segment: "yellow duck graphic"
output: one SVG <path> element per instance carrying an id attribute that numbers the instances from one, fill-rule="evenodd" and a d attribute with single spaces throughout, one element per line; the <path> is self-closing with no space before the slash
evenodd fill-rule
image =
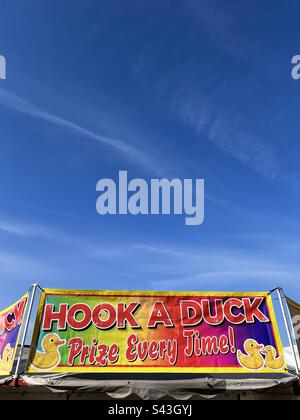
<path id="1" fill-rule="evenodd" d="M 35 351 L 33 355 L 32 361 L 32 365 L 35 369 L 43 371 L 47 371 L 52 370 L 59 365 L 61 358 L 60 352 L 58 348 L 66 344 L 66 340 L 61 340 L 57 334 L 48 334 L 43 340 L 41 346 L 43 351 L 41 352 Z"/>
<path id="2" fill-rule="evenodd" d="M 14 354 L 14 350 L 15 349 L 11 348 L 10 344 L 7 344 L 3 352 L 2 358 L 0 358 L 0 372 L 8 373 L 11 370 L 13 361 Z"/>
<path id="3" fill-rule="evenodd" d="M 240 365 L 246 369 L 251 370 L 258 370 L 262 369 L 265 365 L 265 363 L 264 359 L 260 353 L 261 350 L 263 350 L 264 346 L 257 343 L 258 342 L 252 339 L 248 339 L 244 344 L 244 347 L 246 354 L 244 354 L 239 350 L 238 349 L 237 355 Z"/>
<path id="4" fill-rule="evenodd" d="M 272 346 L 266 346 L 264 350 L 261 351 L 262 354 L 266 356 L 266 366 L 271 369 L 274 370 L 279 370 L 283 368 L 285 364 L 285 362 L 283 356 L 277 357 L 277 353 L 276 349 Z"/>

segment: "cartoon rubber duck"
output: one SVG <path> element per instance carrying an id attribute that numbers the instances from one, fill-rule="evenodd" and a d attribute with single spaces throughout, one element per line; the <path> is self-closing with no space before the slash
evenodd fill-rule
<path id="1" fill-rule="evenodd" d="M 3 352 L 2 358 L 0 358 L 0 371 L 3 372 L 9 372 L 12 366 L 12 363 L 14 354 L 14 350 L 15 349 L 11 348 L 10 344 L 7 344 Z"/>
<path id="2" fill-rule="evenodd" d="M 60 352 L 58 348 L 66 344 L 66 340 L 61 340 L 57 334 L 48 334 L 43 340 L 41 346 L 43 351 L 41 352 L 35 351 L 32 358 L 32 365 L 35 369 L 39 370 L 44 371 L 52 370 L 59 365 L 61 358 Z"/>
<path id="3" fill-rule="evenodd" d="M 277 357 L 277 353 L 276 349 L 272 346 L 267 346 L 261 353 L 266 356 L 266 366 L 269 368 L 273 370 L 279 370 L 283 368 L 285 364 L 284 358 L 283 356 Z"/>
<path id="4" fill-rule="evenodd" d="M 258 370 L 262 369 L 265 365 L 265 361 L 260 353 L 261 350 L 263 350 L 264 346 L 257 343 L 258 342 L 252 339 L 248 339 L 244 344 L 244 349 L 247 354 L 243 354 L 239 349 L 237 353 L 238 360 L 241 366 L 249 370 Z"/>

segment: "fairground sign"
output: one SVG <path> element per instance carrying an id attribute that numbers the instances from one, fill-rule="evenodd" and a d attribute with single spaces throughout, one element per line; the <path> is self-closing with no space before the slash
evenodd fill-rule
<path id="1" fill-rule="evenodd" d="M 57 373 L 115 372 L 124 373 L 212 373 L 216 372 L 229 373 L 281 373 L 286 371 L 281 342 L 271 296 L 266 293 L 227 293 L 157 292 L 75 291 L 46 289 L 41 297 L 31 352 L 27 368 L 28 373 L 46 372 Z"/>
<path id="2" fill-rule="evenodd" d="M 21 328 L 25 312 L 28 299 L 28 294 L 22 298 L 22 299 L 12 306 L 4 311 L 0 312 L 0 376 L 6 376 L 10 374 L 12 370 L 17 350 Z"/>

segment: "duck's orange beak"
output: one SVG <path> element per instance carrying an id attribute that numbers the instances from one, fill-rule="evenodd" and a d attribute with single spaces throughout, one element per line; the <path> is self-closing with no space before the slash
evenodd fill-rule
<path id="1" fill-rule="evenodd" d="M 259 345 L 255 347 L 257 348 L 256 349 L 262 352 L 263 354 L 264 346 L 265 345 Z"/>
<path id="2" fill-rule="evenodd" d="M 62 346 L 66 344 L 66 340 L 61 340 L 59 341 L 58 341 L 57 345 L 60 346 Z"/>

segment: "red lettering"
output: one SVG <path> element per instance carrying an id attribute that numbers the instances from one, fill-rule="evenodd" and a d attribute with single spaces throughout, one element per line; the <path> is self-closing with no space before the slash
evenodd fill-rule
<path id="1" fill-rule="evenodd" d="M 265 301 L 265 297 L 258 297 L 254 298 L 230 298 L 225 301 L 218 299 L 214 300 L 213 302 L 208 299 L 204 299 L 199 303 L 196 301 L 181 301 L 181 307 L 182 327 L 194 327 L 204 322 L 210 325 L 221 325 L 225 319 L 232 324 L 237 325 L 245 323 L 252 324 L 258 321 L 261 323 L 271 322 L 266 315 L 261 311 L 260 307 Z"/>
<path id="2" fill-rule="evenodd" d="M 115 325 L 116 321 L 117 313 L 116 315 L 116 310 L 113 305 L 107 303 L 103 303 L 95 307 L 95 308 L 92 315 L 93 323 L 100 329 L 104 330 L 112 328 Z M 102 319 L 102 314 L 104 313 L 108 314 L 106 319 Z"/>
<path id="3" fill-rule="evenodd" d="M 218 338 L 216 337 L 202 337 L 201 339 L 201 343 L 202 353 L 204 356 L 208 355 L 217 354 L 219 353 L 218 342 Z"/>
<path id="4" fill-rule="evenodd" d="M 69 341 L 68 347 L 70 348 L 68 361 L 68 365 L 72 367 L 73 365 L 74 367 L 75 360 L 81 353 L 83 346 L 84 341 L 80 338 L 73 338 L 69 340 Z"/>
<path id="5" fill-rule="evenodd" d="M 215 307 L 215 316 L 212 315 L 211 305 L 209 300 L 204 299 L 202 302 L 203 314 L 203 316 L 205 320 L 205 322 L 211 325 L 220 325 L 224 321 L 223 302 L 221 299 L 216 299 L 214 303 Z"/>
<path id="6" fill-rule="evenodd" d="M 69 309 L 67 320 L 68 318 L 68 325 L 74 330 L 82 330 L 86 329 L 90 325 L 92 316 L 90 307 L 88 305 L 84 304 L 75 304 Z M 83 314 L 83 316 L 82 320 L 78 320 L 77 317 L 79 313 Z"/>
<path id="7" fill-rule="evenodd" d="M 180 305 L 181 311 L 181 317 L 182 325 L 183 327 L 196 326 L 200 324 L 202 320 L 203 316 L 202 309 L 200 304 L 194 301 L 182 301 Z"/>
<path id="8" fill-rule="evenodd" d="M 122 303 L 118 303 L 118 328 L 121 329 L 125 329 L 126 327 L 127 322 L 131 328 L 134 329 L 139 328 L 141 327 L 137 320 L 136 319 L 133 314 L 135 313 L 140 306 L 140 304 L 138 303 L 132 303 L 127 306 L 126 304 Z"/>
<path id="9" fill-rule="evenodd" d="M 14 312 L 7 314 L 5 321 L 4 322 L 5 329 L 9 332 L 16 328 L 17 324 L 16 320 L 14 316 Z M 11 321 L 9 321 L 9 318 L 11 318 Z"/>
<path id="10" fill-rule="evenodd" d="M 164 304 L 163 302 L 155 302 L 151 316 L 148 324 L 148 328 L 156 328 L 158 323 L 159 324 L 163 324 L 166 328 L 173 328 L 174 326 L 167 309 Z"/>
<path id="11" fill-rule="evenodd" d="M 59 307 L 58 313 L 54 311 L 54 305 L 50 304 L 47 304 L 45 308 L 43 326 L 43 330 L 46 331 L 51 331 L 52 329 L 52 325 L 55 321 L 56 322 L 58 323 L 57 328 L 58 331 L 62 331 L 66 330 L 67 324 L 67 317 L 68 305 L 66 304 L 61 304 Z"/>
<path id="12" fill-rule="evenodd" d="M 92 341 L 92 346 L 84 345 L 83 339 L 77 337 L 69 340 L 68 346 L 70 350 L 69 349 L 68 365 L 73 367 L 77 358 L 79 359 L 77 365 L 82 366 L 93 366 L 96 364 L 102 367 L 106 367 L 109 363 L 113 364 L 117 362 L 119 358 L 119 348 L 117 344 L 113 344 L 109 347 L 108 345 L 104 344 L 98 344 L 98 341 L 95 337 Z"/>
<path id="13" fill-rule="evenodd" d="M 246 316 L 246 320 L 248 324 L 252 324 L 255 323 L 255 317 L 259 322 L 263 323 L 267 323 L 271 321 L 260 311 L 259 307 L 261 306 L 265 299 L 261 297 L 258 297 L 254 299 L 252 303 L 250 299 L 249 298 L 245 298 L 244 300 L 244 304 Z"/>
<path id="14" fill-rule="evenodd" d="M 119 359 L 119 348 L 117 344 L 114 344 L 110 346 L 108 357 L 110 364 L 115 364 Z"/>
<path id="15" fill-rule="evenodd" d="M 219 342 L 220 352 L 224 355 L 228 354 L 229 352 L 229 346 L 228 341 L 229 341 L 227 336 L 223 335 L 220 338 Z"/>
<path id="16" fill-rule="evenodd" d="M 89 347 L 87 346 L 83 346 L 81 353 L 80 361 L 80 365 L 83 366 L 85 365 L 87 358 L 88 360 L 89 354 Z"/>
<path id="17" fill-rule="evenodd" d="M 138 357 L 139 357 L 141 361 L 145 361 L 147 357 L 148 353 L 148 342 L 146 341 L 144 341 L 138 344 Z"/>
<path id="18" fill-rule="evenodd" d="M 241 313 L 237 314 L 233 314 L 233 309 L 235 308 L 240 309 L 243 307 L 243 303 L 240 299 L 234 298 L 233 298 L 226 301 L 224 307 L 224 311 L 226 319 L 233 324 L 241 324 L 246 321 L 245 320 L 245 315 Z"/>
<path id="19" fill-rule="evenodd" d="M 128 362 L 135 362 L 137 358 L 137 354 L 135 352 L 135 347 L 138 341 L 137 335 L 133 334 L 129 336 L 127 341 L 126 358 Z"/>
<path id="20" fill-rule="evenodd" d="M 192 356 L 194 352 L 194 339 L 195 331 L 193 330 L 185 330 L 183 334 L 184 336 L 187 340 L 187 344 L 185 348 L 184 352 L 187 357 L 192 357 Z"/>
<path id="21" fill-rule="evenodd" d="M 149 345 L 149 358 L 152 360 L 157 360 L 159 355 L 159 345 L 157 341 L 153 340 Z"/>
<path id="22" fill-rule="evenodd" d="M 10 332 L 15 328 L 22 323 L 26 305 L 27 301 L 27 298 L 25 298 L 16 305 L 13 309 L 13 310 L 5 314 L 5 316 L 2 316 L 0 320 L 0 336 L 4 334 L 5 330 L 9 332 Z"/>
<path id="23" fill-rule="evenodd" d="M 98 346 L 98 356 L 96 360 L 99 365 L 103 367 L 107 366 L 107 362 L 108 346 L 104 344 L 102 344 Z"/>
<path id="24" fill-rule="evenodd" d="M 168 361 L 170 365 L 175 365 L 177 361 L 178 355 L 178 343 L 176 339 L 163 340 L 157 341 L 159 340 L 145 341 L 139 342 L 137 337 L 134 333 L 128 338 L 127 343 L 126 358 L 128 362 L 134 362 L 138 359 L 142 362 L 148 358 L 152 360 L 156 360 L 159 358 L 165 361 Z"/>
<path id="25" fill-rule="evenodd" d="M 25 308 L 27 301 L 27 299 L 23 299 L 14 309 L 14 314 L 16 325 L 21 325 L 23 318 Z"/>

